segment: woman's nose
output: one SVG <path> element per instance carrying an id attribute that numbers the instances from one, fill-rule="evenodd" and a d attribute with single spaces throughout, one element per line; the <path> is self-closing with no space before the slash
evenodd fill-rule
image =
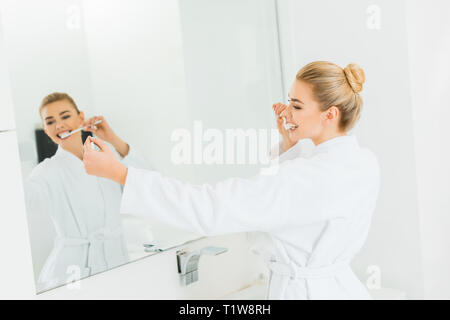
<path id="1" fill-rule="evenodd" d="M 56 129 L 58 130 L 62 128 L 63 127 L 63 123 L 61 121 L 57 121 L 56 124 Z"/>

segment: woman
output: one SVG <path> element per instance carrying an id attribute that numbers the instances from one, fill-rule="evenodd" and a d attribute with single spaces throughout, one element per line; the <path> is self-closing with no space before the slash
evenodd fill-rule
<path id="1" fill-rule="evenodd" d="M 128 257 L 122 234 L 119 212 L 122 187 L 118 184 L 106 179 L 94 177 L 86 174 L 83 164 L 83 145 L 80 131 L 64 139 L 60 135 L 88 125 L 85 131 L 91 132 L 111 144 L 119 155 L 114 157 L 122 159 L 122 164 L 130 159 L 130 147 L 114 133 L 104 117 L 94 117 L 85 122 L 84 113 L 79 111 L 73 99 L 65 93 L 53 93 L 44 98 L 40 108 L 40 113 L 44 130 L 48 136 L 58 147 L 56 154 L 35 167 L 26 183 L 27 208 L 32 215 L 50 215 L 55 227 L 57 236 L 53 249 L 47 259 L 38 279 L 38 292 L 64 283 L 78 277 L 85 277 L 128 262 Z M 101 124 L 93 125 L 97 120 L 102 120 Z"/>
<path id="2" fill-rule="evenodd" d="M 376 158 L 369 150 L 360 148 L 355 137 L 346 134 L 359 119 L 362 106 L 361 92 L 365 78 L 364 73 L 357 65 L 351 64 L 344 69 L 330 62 L 312 62 L 299 71 L 289 93 L 290 105 L 277 104 L 272 107 L 278 117 L 277 124 L 283 138 L 278 170 L 272 175 L 258 175 L 251 179 L 231 178 L 213 185 L 192 186 L 167 177 L 153 171 L 125 167 L 114 158 L 110 150 L 100 139 L 87 139 L 84 162 L 87 173 L 111 179 L 125 186 L 120 211 L 152 216 L 176 227 L 189 229 L 202 235 L 216 235 L 235 232 L 262 231 L 272 240 L 271 246 L 267 246 L 265 256 L 270 272 L 268 299 L 370 299 L 368 292 L 349 267 L 351 260 L 364 244 L 370 225 L 371 215 L 375 207 L 379 186 L 379 168 Z M 298 150 L 297 141 L 310 138 L 315 145 L 314 152 L 306 157 Z M 87 149 L 91 140 L 101 147 L 101 152 Z M 288 131 L 282 126 L 283 116 L 292 127 Z"/>

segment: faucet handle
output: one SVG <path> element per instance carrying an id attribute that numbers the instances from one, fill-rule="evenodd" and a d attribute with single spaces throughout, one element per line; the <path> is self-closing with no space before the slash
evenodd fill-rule
<path id="1" fill-rule="evenodd" d="M 188 252 L 184 250 L 180 250 L 176 252 L 177 258 L 177 262 L 178 272 L 180 275 L 180 280 L 182 285 L 185 286 L 197 281 L 198 281 L 198 266 L 199 260 L 201 255 L 210 255 L 215 256 L 226 252 L 229 250 L 226 248 L 209 246 L 202 249 L 200 251 Z"/>

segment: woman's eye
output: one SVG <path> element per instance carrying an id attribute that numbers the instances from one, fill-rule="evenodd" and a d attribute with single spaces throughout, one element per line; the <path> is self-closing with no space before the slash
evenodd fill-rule
<path id="1" fill-rule="evenodd" d="M 45 124 L 50 125 L 54 124 L 52 123 L 54 122 L 48 122 Z"/>
<path id="2" fill-rule="evenodd" d="M 298 110 L 302 109 L 302 108 L 298 106 L 294 106 L 294 108 Z"/>
<path id="3" fill-rule="evenodd" d="M 62 119 L 66 119 L 70 118 L 70 116 L 63 116 Z"/>

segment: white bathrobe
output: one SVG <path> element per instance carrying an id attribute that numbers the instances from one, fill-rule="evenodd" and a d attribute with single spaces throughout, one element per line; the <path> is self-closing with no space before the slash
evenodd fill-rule
<path id="1" fill-rule="evenodd" d="M 356 278 L 349 265 L 352 259 L 361 248 L 366 240 L 379 189 L 379 166 L 374 154 L 367 149 L 360 148 L 355 136 L 344 136 L 329 140 L 315 147 L 311 154 L 302 154 L 299 143 L 278 158 L 279 166 L 272 175 L 260 174 L 250 179 L 231 178 L 215 184 L 191 185 L 163 176 L 158 172 L 130 167 L 123 192 L 121 213 L 132 213 L 159 219 L 168 224 L 204 235 L 216 235 L 239 232 L 260 231 L 265 241 L 258 251 L 266 262 L 271 274 L 267 299 L 370 299 L 368 292 L 362 283 Z"/>
<path id="2" fill-rule="evenodd" d="M 35 167 L 25 184 L 26 203 L 29 214 L 39 216 L 50 215 L 57 234 L 53 248 L 39 276 L 37 289 L 40 291 L 64 284 L 79 277 L 83 278 L 91 275 L 128 262 L 128 256 L 122 233 L 120 218 L 120 204 L 122 192 L 122 186 L 107 179 L 91 176 L 86 173 L 83 162 L 74 155 L 59 147 L 55 155 L 45 160 Z M 139 163 L 134 160 L 132 147 L 130 153 L 121 161 L 126 165 Z"/>

